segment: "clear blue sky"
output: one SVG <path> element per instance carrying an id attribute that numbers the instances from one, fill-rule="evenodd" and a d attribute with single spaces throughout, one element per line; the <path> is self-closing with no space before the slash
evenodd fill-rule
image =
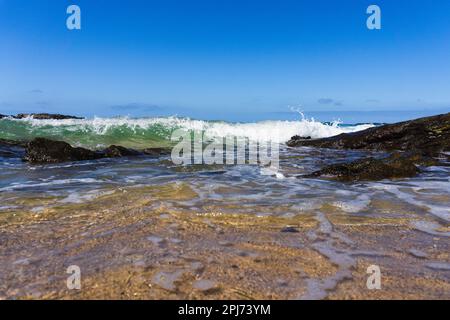
<path id="1" fill-rule="evenodd" d="M 0 113 L 33 112 L 61 112 L 87 116 L 128 115 L 178 115 L 204 119 L 251 120 L 292 118 L 288 107 L 300 105 L 309 114 L 343 118 L 355 112 L 369 112 L 374 121 L 385 121 L 391 111 L 400 110 L 398 118 L 413 116 L 417 113 L 433 113 L 450 110 L 450 0 L 371 0 L 313 0 L 305 1 L 201 0 L 130 0 L 126 1 L 102 0 L 0 0 Z M 69 31 L 66 27 L 66 7 L 71 4 L 80 5 L 82 12 L 82 31 Z M 382 9 L 382 30 L 372 32 L 366 28 L 366 7 L 377 3 Z"/>

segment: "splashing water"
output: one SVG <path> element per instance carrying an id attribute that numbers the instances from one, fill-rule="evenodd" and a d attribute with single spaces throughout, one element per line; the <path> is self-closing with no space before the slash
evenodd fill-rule
<path id="1" fill-rule="evenodd" d="M 56 120 L 37 120 L 32 118 L 18 119 L 7 118 L 0 120 L 0 138 L 16 140 L 29 140 L 36 137 L 46 137 L 52 139 L 63 140 L 74 145 L 95 148 L 102 147 L 113 144 L 118 144 L 129 147 L 162 146 L 170 144 L 170 136 L 173 131 L 179 129 L 190 131 L 204 131 L 207 137 L 224 137 L 231 136 L 248 138 L 255 141 L 270 141 L 278 143 L 287 142 L 293 135 L 308 136 L 315 138 L 322 138 L 350 132 L 360 131 L 374 126 L 373 124 L 353 125 L 343 125 L 339 122 L 323 123 L 307 118 L 302 114 L 302 118 L 298 121 L 264 121 L 252 123 L 234 123 L 228 122 L 195 120 L 187 118 L 170 117 L 164 118 L 131 118 L 127 117 L 111 118 L 104 118 Z"/>

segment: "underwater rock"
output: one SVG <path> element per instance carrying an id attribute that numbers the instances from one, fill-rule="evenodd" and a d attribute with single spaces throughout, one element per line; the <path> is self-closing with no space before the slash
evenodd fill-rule
<path id="1" fill-rule="evenodd" d="M 66 142 L 49 140 L 45 138 L 36 138 L 27 144 L 24 160 L 33 163 L 53 163 L 71 161 L 78 161 L 99 159 L 105 156 L 101 154 L 84 148 L 75 148 Z"/>
<path id="2" fill-rule="evenodd" d="M 281 229 L 282 234 L 283 233 L 299 233 L 298 229 L 295 228 L 291 226 L 287 226 Z"/>
<path id="3" fill-rule="evenodd" d="M 38 113 L 33 113 L 29 114 L 18 114 L 13 118 L 17 119 L 21 119 L 29 117 L 32 117 L 33 119 L 44 120 L 56 120 L 75 119 L 85 119 L 81 117 L 80 117 L 58 114 Z"/>
<path id="4" fill-rule="evenodd" d="M 436 154 L 437 152 L 450 150 L 450 113 L 423 118 L 371 128 L 358 132 L 341 134 L 333 137 L 309 140 L 301 139 L 301 137 L 296 136 L 286 143 L 289 147 L 309 146 L 322 148 L 341 149 L 361 149 L 383 151 L 389 151 L 400 150 L 404 151 L 419 150 L 422 152 L 430 154 Z"/>
<path id="5" fill-rule="evenodd" d="M 418 174 L 420 171 L 416 164 L 424 163 L 430 160 L 417 154 L 407 154 L 393 153 L 390 157 L 382 159 L 366 158 L 347 163 L 330 165 L 311 174 L 302 176 L 304 178 L 312 178 L 326 176 L 330 176 L 334 179 L 341 181 L 350 181 L 377 180 L 412 177 Z"/>

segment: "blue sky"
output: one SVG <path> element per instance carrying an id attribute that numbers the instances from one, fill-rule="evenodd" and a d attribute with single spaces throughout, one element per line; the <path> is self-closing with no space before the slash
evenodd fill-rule
<path id="1" fill-rule="evenodd" d="M 291 119 L 296 116 L 289 108 L 298 106 L 309 115 L 325 120 L 341 118 L 345 121 L 393 121 L 418 115 L 450 111 L 450 0 L 397 0 L 393 1 L 337 0 L 283 1 L 213 0 L 130 0 L 126 1 L 102 0 L 0 0 L 0 113 L 35 112 L 56 112 L 92 116 L 130 115 L 135 116 L 178 115 L 196 118 L 252 121 L 264 119 Z M 71 4 L 79 5 L 82 12 L 82 30 L 70 32 L 66 27 L 66 7 Z M 380 5 L 382 12 L 382 30 L 366 29 L 366 8 L 371 4 Z"/>

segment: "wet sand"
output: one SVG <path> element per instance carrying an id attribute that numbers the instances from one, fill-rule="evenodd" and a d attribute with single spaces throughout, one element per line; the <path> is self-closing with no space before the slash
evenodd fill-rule
<path id="1" fill-rule="evenodd" d="M 434 235 L 411 228 L 418 217 L 399 203 L 383 202 L 373 203 L 378 209 L 399 214 L 386 216 L 352 215 L 327 205 L 297 215 L 285 216 L 258 215 L 258 208 L 252 207 L 253 214 L 230 214 L 236 205 L 211 206 L 210 210 L 199 212 L 186 206 L 165 205 L 165 198 L 172 204 L 177 201 L 188 201 L 197 194 L 185 184 L 168 184 L 158 187 L 123 188 L 84 203 L 46 206 L 54 200 L 50 197 L 22 198 L 19 209 L 12 208 L 0 215 L 0 299 L 450 299 L 450 257 L 449 226 L 443 226 Z M 77 265 L 81 270 L 81 290 L 69 290 L 66 285 L 67 267 Z M 366 285 L 369 265 L 378 265 L 381 270 L 381 290 L 369 290 Z"/>

